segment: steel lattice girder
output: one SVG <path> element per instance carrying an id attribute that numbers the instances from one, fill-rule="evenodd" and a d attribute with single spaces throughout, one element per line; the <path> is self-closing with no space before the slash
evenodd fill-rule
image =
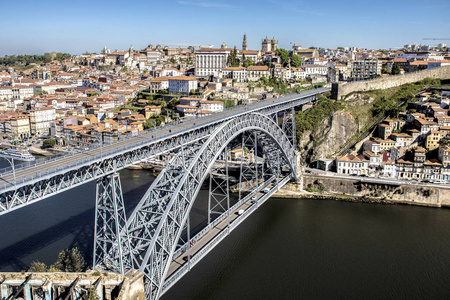
<path id="1" fill-rule="evenodd" d="M 118 273 L 124 274 L 124 265 L 128 265 L 131 263 L 122 261 L 131 259 L 122 255 L 122 244 L 127 243 L 126 224 L 126 217 L 121 186 L 120 181 L 120 177 L 118 173 L 113 173 L 97 180 L 96 193 L 95 227 L 94 240 L 93 267 L 95 270 L 97 266 L 101 266 Z"/>
<path id="2" fill-rule="evenodd" d="M 193 202 L 203 182 L 216 159 L 230 141 L 243 132 L 257 132 L 271 140 L 271 144 L 275 145 L 280 152 L 291 171 L 292 177 L 296 177 L 296 161 L 294 148 L 285 134 L 270 118 L 261 114 L 248 114 L 237 117 L 223 124 L 206 140 L 182 148 L 161 173 L 153 183 L 129 218 L 127 225 L 130 248 L 123 244 L 123 252 L 125 256 L 131 254 L 133 264 L 125 267 L 129 269 L 138 269 L 144 272 L 146 279 L 146 288 L 147 298 L 157 299 L 169 266 L 174 251 L 182 229 Z"/>

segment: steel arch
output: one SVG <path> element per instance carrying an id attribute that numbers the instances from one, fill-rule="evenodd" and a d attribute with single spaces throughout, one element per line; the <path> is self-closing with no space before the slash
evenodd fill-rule
<path id="1" fill-rule="evenodd" d="M 270 117 L 257 113 L 240 116 L 221 125 L 212 133 L 208 139 L 200 143 L 193 144 L 186 148 L 181 149 L 157 178 L 141 200 L 127 222 L 127 243 L 122 243 L 124 255 L 132 260 L 127 259 L 123 261 L 131 261 L 131 265 L 126 265 L 124 269 L 138 269 L 145 273 L 147 283 L 146 290 L 147 297 L 151 299 L 157 299 L 160 292 L 178 240 L 190 210 L 202 184 L 220 153 L 235 137 L 244 132 L 257 132 L 267 137 L 279 152 L 284 165 L 289 167 L 293 178 L 297 177 L 295 149 L 280 127 Z"/>

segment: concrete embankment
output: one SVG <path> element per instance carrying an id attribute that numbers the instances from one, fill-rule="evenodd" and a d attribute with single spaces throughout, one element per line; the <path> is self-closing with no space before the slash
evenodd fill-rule
<path id="1" fill-rule="evenodd" d="M 275 194 L 274 197 L 285 198 L 300 198 L 329 199 L 345 201 L 358 202 L 401 204 L 405 204 L 436 207 L 450 207 L 450 187 L 444 186 L 440 187 L 421 184 L 405 184 L 399 185 L 379 184 L 363 182 L 358 178 L 352 179 L 344 179 L 325 176 L 305 174 L 302 179 L 304 188 L 315 192 L 299 191 L 300 184 L 292 183 L 288 184 Z"/>

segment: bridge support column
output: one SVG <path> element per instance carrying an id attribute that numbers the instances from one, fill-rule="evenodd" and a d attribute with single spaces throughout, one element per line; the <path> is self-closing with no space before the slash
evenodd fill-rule
<path id="1" fill-rule="evenodd" d="M 282 129 L 288 137 L 293 146 L 296 146 L 296 140 L 295 119 L 295 110 L 296 109 L 292 108 L 291 109 L 283 112 L 283 116 Z"/>
<path id="2" fill-rule="evenodd" d="M 228 164 L 228 155 L 229 157 L 228 146 L 223 153 L 224 165 L 219 165 L 216 167 L 211 168 L 210 173 L 208 208 L 208 224 L 210 224 L 212 220 L 212 214 L 220 215 L 227 211 L 229 212 L 230 204 L 229 187 Z"/>
<path id="3" fill-rule="evenodd" d="M 95 229 L 94 242 L 93 269 L 102 268 L 114 271 L 124 275 L 125 270 L 124 265 L 127 264 L 126 259 L 123 255 L 123 245 L 128 244 L 126 229 L 126 218 L 122 192 L 119 173 L 113 173 L 97 179 L 96 194 Z"/>

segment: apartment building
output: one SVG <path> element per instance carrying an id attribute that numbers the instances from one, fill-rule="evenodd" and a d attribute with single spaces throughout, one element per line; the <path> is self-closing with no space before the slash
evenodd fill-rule
<path id="1" fill-rule="evenodd" d="M 355 81 L 371 79 L 376 77 L 381 74 L 382 64 L 380 61 L 376 60 L 356 60 L 352 62 L 352 69 L 351 73 L 350 80 Z"/>
<path id="2" fill-rule="evenodd" d="M 176 76 L 174 77 L 169 77 L 168 82 L 169 80 L 169 85 L 168 89 L 170 93 L 175 93 L 188 94 L 192 90 L 196 90 L 198 85 L 198 81 L 195 78 L 187 76 Z"/>
<path id="3" fill-rule="evenodd" d="M 39 136 L 42 135 L 48 135 L 51 127 L 51 123 L 55 121 L 56 117 L 56 110 L 53 108 L 42 108 L 37 110 L 30 110 L 30 124 L 31 134 Z"/>

